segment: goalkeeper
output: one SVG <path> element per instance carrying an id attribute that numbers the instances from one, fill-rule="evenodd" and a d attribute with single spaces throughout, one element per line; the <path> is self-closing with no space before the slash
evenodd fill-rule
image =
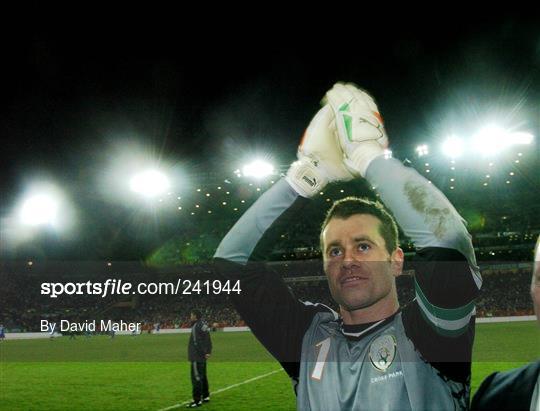
<path id="1" fill-rule="evenodd" d="M 469 402 L 471 353 L 474 335 L 475 309 L 473 301 L 482 284 L 469 235 L 460 216 L 442 193 L 414 170 L 393 159 L 386 159 L 383 154 L 388 141 L 377 107 L 369 95 L 350 84 L 337 84 L 326 93 L 325 104 L 308 126 L 298 151 L 298 161 L 292 164 L 286 176 L 259 198 L 224 237 L 214 256 L 220 273 L 230 279 L 241 279 L 242 293 L 233 300 L 238 311 L 260 341 L 283 366 L 293 381 L 299 410 L 382 410 L 467 409 Z M 359 198 L 345 198 L 334 203 L 323 222 L 320 238 L 324 267 L 330 291 L 339 308 L 339 313 L 321 304 L 304 303 L 295 298 L 281 279 L 267 270 L 257 259 L 271 248 L 272 237 L 301 213 L 304 206 L 329 182 L 350 180 L 363 177 L 379 194 L 384 204 L 394 214 L 394 219 L 381 203 Z M 401 274 L 405 255 L 398 245 L 398 232 L 395 220 L 415 244 L 415 300 L 403 309 L 399 308 L 395 278 Z"/>

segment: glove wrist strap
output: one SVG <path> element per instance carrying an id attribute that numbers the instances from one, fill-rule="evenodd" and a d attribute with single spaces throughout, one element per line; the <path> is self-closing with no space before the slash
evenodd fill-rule
<path id="1" fill-rule="evenodd" d="M 300 195 L 304 197 L 311 198 L 321 190 L 328 183 L 328 179 L 324 175 L 318 168 L 318 164 L 307 159 L 303 159 L 293 163 L 289 169 L 285 178 L 291 187 Z"/>

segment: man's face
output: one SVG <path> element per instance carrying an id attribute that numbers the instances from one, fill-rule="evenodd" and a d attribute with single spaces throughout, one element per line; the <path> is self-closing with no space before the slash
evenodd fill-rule
<path id="1" fill-rule="evenodd" d="M 195 314 L 193 313 L 191 313 L 190 316 L 190 320 L 193 321 L 197 320 L 197 318 Z"/>
<path id="2" fill-rule="evenodd" d="M 331 293 L 335 301 L 343 308 L 350 311 L 369 307 L 378 302 L 385 299 L 395 299 L 397 295 L 391 291 L 395 288 L 395 279 L 401 272 L 403 257 L 402 251 L 398 248 L 390 255 L 386 249 L 385 241 L 379 233 L 380 219 L 368 214 L 356 214 L 346 219 L 332 218 L 322 232 L 322 236 L 324 267 L 328 280 Z"/>

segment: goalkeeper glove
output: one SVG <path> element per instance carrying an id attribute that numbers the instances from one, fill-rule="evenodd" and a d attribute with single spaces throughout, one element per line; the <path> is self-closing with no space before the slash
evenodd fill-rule
<path id="1" fill-rule="evenodd" d="M 335 128 L 339 143 L 344 153 L 344 163 L 353 174 L 365 177 L 366 170 L 373 159 L 383 154 L 388 145 L 388 140 L 381 117 L 376 104 L 370 95 L 351 84 L 336 83 L 327 93 L 323 102 L 327 102 L 332 107 L 335 117 Z"/>
<path id="2" fill-rule="evenodd" d="M 305 132 L 300 143 L 297 154 L 298 160 L 291 165 L 286 176 L 286 180 L 297 193 L 305 197 L 312 197 L 323 188 L 328 182 L 350 180 L 354 177 L 343 164 L 343 153 L 338 143 L 337 138 L 333 130 L 334 115 L 330 106 L 326 105 L 315 115 Z"/>

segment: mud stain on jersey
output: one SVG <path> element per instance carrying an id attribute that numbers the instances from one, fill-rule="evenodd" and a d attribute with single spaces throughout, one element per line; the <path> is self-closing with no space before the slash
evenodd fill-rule
<path id="1" fill-rule="evenodd" d="M 445 206 L 443 202 L 437 202 L 438 198 L 431 193 L 430 194 L 424 185 L 413 182 L 407 182 L 404 187 L 405 194 L 413 208 L 420 213 L 424 215 L 426 223 L 438 240 L 441 239 L 445 234 L 447 230 L 447 221 L 451 216 L 451 212 L 449 208 Z"/>

